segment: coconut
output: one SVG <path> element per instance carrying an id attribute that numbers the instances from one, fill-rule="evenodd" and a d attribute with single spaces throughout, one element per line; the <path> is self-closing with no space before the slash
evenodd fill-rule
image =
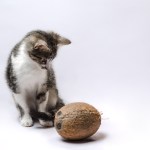
<path id="1" fill-rule="evenodd" d="M 71 103 L 67 105 L 66 105 L 60 109 L 59 109 L 55 115 L 54 125 L 57 131 L 64 139 L 71 140 L 79 140 L 87 138 L 93 135 L 99 128 L 101 124 L 101 116 L 98 110 L 91 105 L 86 103 L 81 102 L 77 102 L 75 103 Z"/>

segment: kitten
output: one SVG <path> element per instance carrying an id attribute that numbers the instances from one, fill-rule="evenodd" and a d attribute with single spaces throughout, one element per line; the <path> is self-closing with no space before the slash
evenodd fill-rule
<path id="1" fill-rule="evenodd" d="M 32 31 L 27 34 L 12 50 L 9 57 L 6 72 L 6 77 L 9 88 L 10 88 L 17 107 L 20 112 L 20 121 L 22 126 L 28 127 L 34 125 L 34 118 L 39 119 L 39 123 L 43 126 L 53 126 L 54 114 L 56 111 L 64 105 L 63 101 L 60 99 L 56 85 L 55 75 L 53 69 L 52 65 L 52 61 L 56 56 L 59 46 L 63 45 L 67 45 L 71 43 L 69 40 L 53 32 L 47 32 L 39 30 L 35 31 Z"/>

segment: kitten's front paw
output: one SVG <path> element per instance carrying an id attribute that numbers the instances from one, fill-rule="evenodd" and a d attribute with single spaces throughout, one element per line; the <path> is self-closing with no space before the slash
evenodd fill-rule
<path id="1" fill-rule="evenodd" d="M 33 121 L 31 117 L 29 116 L 27 117 L 25 116 L 21 118 L 21 125 L 25 127 L 29 127 L 33 126 Z"/>
<path id="2" fill-rule="evenodd" d="M 39 123 L 44 127 L 53 127 L 54 125 L 53 121 L 49 121 L 39 120 Z"/>

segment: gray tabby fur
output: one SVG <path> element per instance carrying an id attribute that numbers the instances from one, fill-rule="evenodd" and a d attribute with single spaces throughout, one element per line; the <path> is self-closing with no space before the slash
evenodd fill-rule
<path id="1" fill-rule="evenodd" d="M 53 32 L 47 32 L 38 30 L 36 31 L 31 31 L 18 43 L 15 46 L 12 50 L 8 59 L 7 67 L 6 72 L 6 79 L 9 87 L 11 91 L 17 107 L 20 113 L 20 119 L 21 125 L 26 126 L 32 126 L 34 122 L 34 119 L 38 119 L 42 126 L 53 126 L 54 115 L 56 111 L 64 105 L 63 101 L 61 99 L 58 94 L 58 93 L 54 71 L 52 65 L 52 60 L 56 57 L 58 49 L 61 45 L 67 45 L 71 43 L 68 39 L 61 36 Z"/>

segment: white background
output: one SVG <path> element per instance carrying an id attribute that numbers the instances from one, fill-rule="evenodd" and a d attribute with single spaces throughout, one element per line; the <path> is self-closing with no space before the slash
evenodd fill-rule
<path id="1" fill-rule="evenodd" d="M 65 150 L 89 150 L 93 149 L 98 150 L 116 150 L 139 149 L 150 150 L 150 57 L 150 0 L 21 0 L 1 0 L 0 3 L 0 149 L 8 150 L 13 149 L 18 150 L 22 149 Z M 61 96 L 67 103 L 79 101 L 83 101 L 91 104 L 104 113 L 101 127 L 96 134 L 86 141 L 72 143 L 63 141 L 54 128 L 48 129 L 43 129 L 37 123 L 34 127 L 28 128 L 20 126 L 17 116 L 18 115 L 9 90 L 6 85 L 4 78 L 4 72 L 8 55 L 12 47 L 29 31 L 34 29 L 53 30 L 69 38 L 72 42 L 71 46 L 66 46 L 60 49 L 57 57 L 54 62 L 57 80 L 58 88 Z"/>

